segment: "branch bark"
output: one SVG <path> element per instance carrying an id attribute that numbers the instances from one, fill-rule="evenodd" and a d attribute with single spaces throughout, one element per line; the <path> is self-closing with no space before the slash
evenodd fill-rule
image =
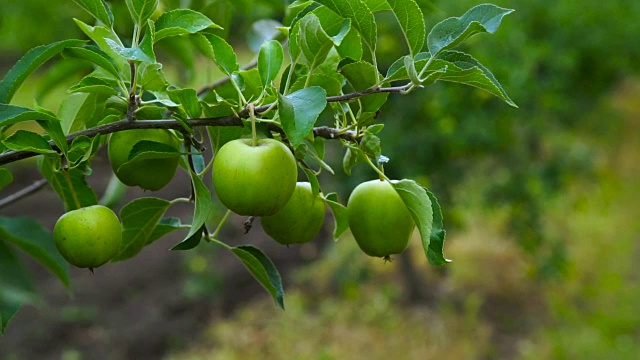
<path id="1" fill-rule="evenodd" d="M 120 131 L 135 129 L 170 129 L 179 130 L 183 129 L 181 124 L 176 120 L 167 119 L 157 120 L 129 121 L 126 117 L 125 119 L 112 123 L 99 126 L 73 133 L 66 136 L 67 143 L 71 143 L 76 138 L 80 136 L 85 136 L 90 138 L 100 135 L 105 135 Z M 189 125 L 194 127 L 203 126 L 244 126 L 241 119 L 249 118 L 249 112 L 246 107 L 235 115 L 213 118 L 207 118 L 191 119 L 187 121 Z M 377 87 L 358 92 L 335 96 L 326 97 L 326 102 L 340 102 L 353 100 L 363 96 L 379 93 L 402 93 L 411 85 L 407 85 L 383 88 Z M 342 139 L 354 141 L 357 135 L 353 132 L 341 132 L 340 130 L 326 127 L 314 128 L 314 136 L 329 139 Z M 0 165 L 3 165 L 38 155 L 38 153 L 27 151 L 10 151 L 0 155 Z M 267 104 L 255 108 L 255 113 L 259 114 L 271 109 L 275 108 L 278 104 Z M 51 140 L 50 143 L 52 149 L 60 151 Z M 280 127 L 272 130 L 281 132 Z"/>
<path id="2" fill-rule="evenodd" d="M 45 179 L 39 179 L 30 185 L 4 198 L 0 199 L 0 209 L 5 207 L 23 198 L 35 193 L 44 187 L 49 182 Z"/>

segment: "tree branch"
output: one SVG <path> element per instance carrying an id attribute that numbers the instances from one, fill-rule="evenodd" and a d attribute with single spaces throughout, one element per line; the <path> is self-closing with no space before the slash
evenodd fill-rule
<path id="1" fill-rule="evenodd" d="M 45 179 L 40 179 L 28 186 L 4 198 L 0 199 L 0 209 L 5 207 L 23 198 L 35 193 L 44 187 L 49 182 Z"/>
<path id="2" fill-rule="evenodd" d="M 201 88 L 197 91 L 197 96 L 200 98 L 210 91 L 227 83 L 230 81 L 230 77 L 226 77 L 222 78 L 209 85 L 205 86 Z M 246 65 L 241 69 L 243 70 L 249 70 L 257 66 L 257 58 L 250 63 Z"/>
<path id="3" fill-rule="evenodd" d="M 126 117 L 125 119 L 112 123 L 102 125 L 70 134 L 66 136 L 67 143 L 71 143 L 76 137 L 83 136 L 92 138 L 98 135 L 105 135 L 116 132 L 134 129 L 172 129 L 179 130 L 183 129 L 181 123 L 176 120 L 167 119 L 157 120 L 129 121 Z M 235 115 L 213 118 L 207 118 L 191 119 L 187 121 L 192 127 L 203 126 L 244 126 L 241 120 L 249 117 L 249 112 L 246 107 Z M 383 88 L 375 87 L 363 91 L 335 96 L 326 97 L 326 102 L 336 102 L 349 101 L 363 96 L 380 93 L 403 93 L 411 84 L 400 86 Z M 338 129 L 334 129 L 326 127 L 314 128 L 314 136 L 321 137 L 328 139 L 342 139 L 354 141 L 357 135 L 353 132 L 342 132 Z M 0 155 L 0 165 L 2 165 L 39 155 L 38 153 L 27 151 L 10 151 Z M 267 104 L 255 108 L 255 113 L 259 114 L 271 109 L 275 108 L 278 104 Z M 50 143 L 52 149 L 59 151 L 56 145 L 51 140 Z M 276 125 L 272 125 L 274 131 L 282 131 Z"/>

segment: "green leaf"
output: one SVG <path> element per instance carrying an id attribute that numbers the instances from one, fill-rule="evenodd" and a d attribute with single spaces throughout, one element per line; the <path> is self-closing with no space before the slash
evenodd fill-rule
<path id="1" fill-rule="evenodd" d="M 97 46 L 91 45 L 87 45 L 83 47 L 71 47 L 66 49 L 62 52 L 62 56 L 66 58 L 74 58 L 87 60 L 110 73 L 117 79 L 121 78 L 117 67 L 111 58 Z"/>
<path id="2" fill-rule="evenodd" d="M 29 276 L 18 257 L 10 246 L 0 239 L 0 285 L 0 317 L 0 336 L 4 333 L 6 326 L 24 303 L 35 303 L 38 299 Z"/>
<path id="3" fill-rule="evenodd" d="M 241 137 L 243 131 L 242 127 L 216 126 L 218 127 L 207 127 L 208 132 L 212 143 L 213 148 L 212 150 L 214 154 L 225 144 L 230 141 L 237 139 Z M 206 109 L 205 112 L 206 115 Z"/>
<path id="4" fill-rule="evenodd" d="M 421 9 L 414 0 L 386 0 L 390 6 L 403 32 L 403 34 L 408 45 L 412 57 L 421 51 L 424 44 L 426 32 L 424 19 Z"/>
<path id="5" fill-rule="evenodd" d="M 124 206 L 120 212 L 120 218 L 122 222 L 123 232 L 122 243 L 117 255 L 110 262 L 116 262 L 131 258 L 140 252 L 143 247 L 147 245 L 152 235 L 157 224 L 164 214 L 171 203 L 167 200 L 156 198 L 139 198 Z"/>
<path id="6" fill-rule="evenodd" d="M 333 46 L 333 39 L 329 37 L 322 27 L 317 16 L 313 14 L 309 14 L 298 22 L 299 30 L 297 33 L 298 38 L 297 43 L 305 57 L 310 68 L 312 69 L 325 60 L 329 52 Z"/>
<path id="7" fill-rule="evenodd" d="M 194 247 L 198 245 L 206 221 L 209 217 L 213 208 L 212 196 L 209 190 L 198 176 L 190 170 L 190 173 L 195 195 L 195 209 L 190 231 L 183 241 L 172 248 L 171 250 L 186 250 Z M 184 248 L 187 243 L 190 247 Z"/>
<path id="8" fill-rule="evenodd" d="M 280 42 L 273 40 L 263 42 L 258 57 L 258 68 L 263 88 L 265 88 L 274 81 L 279 73 L 283 63 L 284 57 L 284 53 Z"/>
<path id="9" fill-rule="evenodd" d="M 224 39 L 212 34 L 198 34 L 195 39 L 202 39 L 197 41 L 200 51 L 206 56 L 215 62 L 219 69 L 229 76 L 235 71 L 239 70 L 239 66 L 237 62 L 237 57 L 233 49 Z M 207 41 L 201 41 L 205 39 Z"/>
<path id="10" fill-rule="evenodd" d="M 328 204 L 332 211 L 334 219 L 334 228 L 333 237 L 335 241 L 349 228 L 348 219 L 348 211 L 346 207 L 338 202 L 338 198 L 337 193 L 331 193 L 326 195 L 323 199 Z"/>
<path id="11" fill-rule="evenodd" d="M 86 93 L 75 93 L 66 97 L 61 103 L 58 112 L 58 116 L 60 119 L 63 132 L 67 134 L 81 130 L 85 128 L 85 120 L 92 118 L 96 110 L 96 103 L 97 95 Z"/>
<path id="12" fill-rule="evenodd" d="M 387 75 L 383 81 L 388 82 L 403 80 L 409 79 L 405 65 L 405 61 L 404 59 L 408 56 L 402 56 L 391 64 L 387 71 Z M 416 69 L 420 69 L 424 67 L 430 57 L 430 53 L 426 52 L 422 52 L 417 55 L 414 59 L 414 66 Z"/>
<path id="13" fill-rule="evenodd" d="M 139 45 L 139 49 L 149 58 L 153 60 L 151 63 L 156 63 L 156 57 L 154 49 L 155 37 L 155 28 L 153 20 L 147 20 L 147 30 L 142 40 Z"/>
<path id="14" fill-rule="evenodd" d="M 251 101 L 258 98 L 262 91 L 262 82 L 260 74 L 258 69 L 254 68 L 249 70 L 242 70 L 232 74 L 232 78 L 240 88 L 245 97 L 249 101 Z M 222 92 L 219 93 L 222 95 Z M 235 95 L 235 88 L 234 93 Z"/>
<path id="15" fill-rule="evenodd" d="M 303 89 L 307 84 L 309 87 L 316 86 L 323 88 L 328 96 L 338 95 L 342 94 L 342 86 L 341 82 L 332 77 L 316 72 L 311 74 L 300 78 L 290 87 L 290 91 L 294 92 L 298 90 Z M 311 76 L 311 80 L 307 83 L 307 76 Z M 335 74 L 339 76 L 339 74 Z"/>
<path id="16" fill-rule="evenodd" d="M 326 7 L 322 6 L 312 11 L 312 13 L 318 17 L 323 28 L 329 36 L 331 36 L 337 51 L 341 58 L 349 57 L 355 60 L 360 60 L 363 52 L 362 43 L 362 39 L 356 28 L 351 26 L 352 22 L 351 19 L 346 19 L 340 16 Z M 348 32 L 342 37 L 343 32 L 347 26 L 348 21 Z"/>
<path id="17" fill-rule="evenodd" d="M 27 77 L 52 57 L 59 53 L 66 48 L 82 45 L 86 41 L 70 39 L 61 41 L 46 45 L 37 46 L 28 51 L 7 73 L 0 83 L 0 103 L 8 104 L 17 90 L 22 84 Z"/>
<path id="18" fill-rule="evenodd" d="M 375 12 L 391 10 L 391 8 L 387 2 L 387 0 L 364 0 L 369 9 L 373 12 Z"/>
<path id="19" fill-rule="evenodd" d="M 41 173 L 49 182 L 64 203 L 66 212 L 73 210 L 97 204 L 97 198 L 95 193 L 91 187 L 86 183 L 84 169 L 76 168 L 65 170 L 59 170 L 60 162 L 60 156 L 56 155 L 46 155 L 38 159 L 38 166 Z"/>
<path id="20" fill-rule="evenodd" d="M 335 46 L 340 46 L 342 42 L 350 31 L 351 29 L 351 20 L 349 19 L 344 19 L 344 20 L 341 27 L 339 31 L 336 35 L 332 36 L 331 37 L 332 40 Z"/>
<path id="21" fill-rule="evenodd" d="M 309 182 L 311 186 L 313 196 L 319 195 L 320 189 L 319 183 L 317 177 L 314 172 L 314 171 L 305 167 L 302 167 L 302 169 Z"/>
<path id="22" fill-rule="evenodd" d="M 433 213 L 433 224 L 430 239 L 428 256 L 430 256 L 430 263 L 438 265 L 444 265 L 452 260 L 445 259 L 443 255 L 443 248 L 446 235 L 443 225 L 443 217 L 440 205 L 437 199 L 431 192 L 427 190 L 427 193 L 431 201 Z"/>
<path id="23" fill-rule="evenodd" d="M 156 31 L 155 40 L 157 42 L 164 38 L 172 36 L 179 36 L 189 34 L 194 34 L 209 28 L 223 29 L 217 25 L 206 16 L 196 11 L 188 9 L 176 9 L 162 14 L 155 22 Z"/>
<path id="24" fill-rule="evenodd" d="M 77 84 L 67 90 L 71 93 L 86 93 L 101 94 L 109 96 L 115 96 L 119 93 L 114 89 L 114 84 L 107 81 L 101 78 L 90 76 L 86 76 Z"/>
<path id="25" fill-rule="evenodd" d="M 7 169 L 4 167 L 0 167 L 0 190 L 1 190 L 11 183 L 13 182 L 13 176 L 11 172 Z"/>
<path id="26" fill-rule="evenodd" d="M 262 274 L 260 274 L 259 279 L 272 296 L 279 307 L 284 309 L 284 291 L 280 275 L 273 263 L 259 248 L 251 245 L 242 245 L 232 249 L 232 252 L 238 256 L 252 273 L 253 275 L 257 277 L 258 273 L 266 273 L 269 283 L 268 285 L 264 280 Z M 259 262 L 263 269 L 258 269 L 252 265 L 254 264 L 248 265 L 254 261 L 246 261 L 244 254 L 249 253 L 250 255 Z M 257 270 L 255 273 L 253 269 Z"/>
<path id="27" fill-rule="evenodd" d="M 326 92 L 322 88 L 314 86 L 300 90 L 291 94 L 286 97 L 278 94 L 278 110 L 283 129 L 291 143 L 296 147 L 301 144 L 304 139 L 312 130 L 319 115 L 326 106 Z"/>
<path id="28" fill-rule="evenodd" d="M 373 14 L 362 0 L 315 0 L 344 18 L 347 18 L 351 20 L 353 25 L 357 28 L 365 42 L 371 50 L 373 54 L 375 52 L 377 40 L 377 29 L 374 15 Z"/>
<path id="29" fill-rule="evenodd" d="M 78 165 L 87 161 L 97 152 L 100 146 L 100 137 L 98 136 L 91 138 L 84 136 L 77 136 L 73 141 L 67 155 L 69 163 L 73 166 L 78 166 Z"/>
<path id="30" fill-rule="evenodd" d="M 129 173 L 133 171 L 143 163 L 146 161 L 156 159 L 167 159 L 180 157 L 183 154 L 177 150 L 172 146 L 165 144 L 152 141 L 143 140 L 136 143 L 131 150 L 128 160 L 117 169 L 117 172 Z"/>
<path id="31" fill-rule="evenodd" d="M 104 24 L 112 27 L 114 19 L 111 11 L 108 5 L 102 0 L 73 0 L 74 2 L 85 10 L 95 18 L 100 21 Z"/>
<path id="32" fill-rule="evenodd" d="M 55 120 L 37 120 L 38 124 L 46 131 L 51 139 L 62 153 L 66 156 L 68 149 L 68 143 L 65 135 L 62 128 L 61 123 L 59 119 L 55 118 Z M 48 113 L 51 117 L 55 117 L 55 114 L 43 108 L 37 107 L 37 111 Z"/>
<path id="33" fill-rule="evenodd" d="M 189 117 L 193 119 L 199 118 L 202 112 L 202 108 L 199 101 L 196 90 L 190 88 L 181 89 L 173 90 L 168 91 L 169 97 L 174 101 L 182 105 L 183 108 Z"/>
<path id="34" fill-rule="evenodd" d="M 77 26 L 104 52 L 114 61 L 119 71 L 122 71 L 126 65 L 125 59 L 117 52 L 113 50 L 111 46 L 107 42 L 107 38 L 121 47 L 124 47 L 120 39 L 116 36 L 114 32 L 103 26 L 90 26 L 75 18 L 74 20 Z"/>
<path id="35" fill-rule="evenodd" d="M 189 250 L 195 248 L 200 242 L 202 238 L 205 229 L 205 225 L 202 225 L 200 228 L 193 232 L 192 236 L 189 236 L 179 243 L 169 250 L 176 251 Z"/>
<path id="36" fill-rule="evenodd" d="M 371 158 L 375 159 L 377 162 L 381 155 L 381 146 L 379 137 L 370 132 L 371 131 L 366 130 L 364 135 L 362 138 L 359 146 L 364 153 Z"/>
<path id="37" fill-rule="evenodd" d="M 364 162 L 364 155 L 360 149 L 348 147 L 345 152 L 343 159 L 343 169 L 346 175 L 351 176 L 351 171 L 353 167 L 359 164 Z"/>
<path id="38" fill-rule="evenodd" d="M 125 0 L 125 2 L 133 20 L 137 25 L 142 26 L 144 25 L 154 12 L 158 6 L 159 0 Z"/>
<path id="39" fill-rule="evenodd" d="M 427 37 L 427 45 L 430 53 L 435 57 L 442 51 L 456 47 L 468 38 L 478 33 L 486 32 L 492 34 L 496 32 L 501 22 L 503 17 L 513 12 L 515 10 L 502 8 L 492 4 L 481 4 L 469 10 L 462 17 L 454 17 L 446 19 L 434 26 Z"/>
<path id="40" fill-rule="evenodd" d="M 433 209 L 431 200 L 425 189 L 412 180 L 404 179 L 399 181 L 390 182 L 407 207 L 417 227 L 420 234 L 425 254 L 431 264 L 435 266 L 442 266 L 444 263 L 438 259 L 438 255 L 443 256 L 440 248 L 440 254 L 435 254 L 430 244 L 431 235 L 434 219 Z"/>
<path id="41" fill-rule="evenodd" d="M 143 140 L 136 143 L 132 148 L 127 159 L 130 161 L 140 161 L 154 159 L 162 159 L 176 157 L 182 155 L 182 153 L 172 146 L 167 144 L 147 140 Z"/>
<path id="42" fill-rule="evenodd" d="M 418 74 L 415 66 L 415 62 L 413 58 L 409 56 L 406 56 L 402 59 L 404 59 L 404 65 L 407 72 L 407 76 L 408 76 L 412 83 L 412 84 L 417 85 L 421 84 L 421 81 Z"/>
<path id="43" fill-rule="evenodd" d="M 356 91 L 362 91 L 368 89 L 377 84 L 379 74 L 373 65 L 365 61 L 360 61 L 346 65 L 342 68 L 341 72 Z M 362 105 L 362 112 L 376 112 L 386 101 L 388 97 L 388 93 L 370 95 L 360 98 L 360 102 Z"/>
<path id="44" fill-rule="evenodd" d="M 180 219 L 176 217 L 164 217 L 157 223 L 151 234 L 147 240 L 147 242 L 144 246 L 149 245 L 157 240 L 170 233 L 174 231 L 182 228 L 182 225 Z"/>
<path id="45" fill-rule="evenodd" d="M 18 130 L 2 142 L 9 149 L 17 151 L 29 151 L 39 153 L 56 153 L 56 151 L 52 149 L 48 141 L 38 134 L 30 131 L 22 130 Z"/>
<path id="46" fill-rule="evenodd" d="M 68 269 L 67 263 L 59 253 L 54 244 L 53 236 L 51 232 L 29 217 L 0 217 L 0 239 L 8 242 L 14 245 L 38 261 L 60 279 L 60 280 L 67 288 L 69 285 Z"/>
<path id="47" fill-rule="evenodd" d="M 261 250 L 254 246 L 250 245 L 243 245 L 235 247 L 231 247 L 221 241 L 213 239 L 213 243 L 217 244 L 231 251 L 243 264 L 254 277 L 269 293 L 280 308 L 284 309 L 284 291 L 280 275 L 272 262 Z"/>
<path id="48" fill-rule="evenodd" d="M 502 86 L 490 71 L 474 58 L 470 55 L 462 52 L 454 51 L 443 51 L 437 60 L 442 60 L 447 62 L 447 70 L 440 78 L 440 80 L 462 83 L 482 89 L 500 98 L 508 104 L 517 108 L 517 106 L 510 98 Z"/>
<path id="49" fill-rule="evenodd" d="M 112 50 L 114 52 L 125 59 L 131 61 L 139 61 L 149 63 L 155 63 L 155 58 L 138 47 L 128 48 L 117 42 L 109 38 L 103 40 L 106 42 L 106 43 Z"/>
<path id="50" fill-rule="evenodd" d="M 141 66 L 140 75 L 138 79 L 138 83 L 144 91 L 164 91 L 169 85 L 167 80 L 162 69 L 163 68 L 162 64 L 156 63 L 146 63 Z"/>

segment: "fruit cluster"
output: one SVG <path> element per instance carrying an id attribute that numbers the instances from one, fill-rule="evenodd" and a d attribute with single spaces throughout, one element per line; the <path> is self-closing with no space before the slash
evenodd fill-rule
<path id="1" fill-rule="evenodd" d="M 318 235 L 325 219 L 325 199 L 321 193 L 313 191 L 311 184 L 307 182 L 297 182 L 297 165 L 293 154 L 282 142 L 272 139 L 237 139 L 227 143 L 218 150 L 213 162 L 213 185 L 220 200 L 228 209 L 240 215 L 260 217 L 262 226 L 267 234 L 280 244 L 299 244 L 311 241 Z M 373 180 L 361 184 L 354 189 L 348 201 L 348 224 L 357 243 L 364 253 L 370 256 L 388 259 L 390 255 L 401 253 L 407 246 L 415 225 L 410 213 L 395 189 L 388 181 Z M 93 269 L 109 261 L 118 253 L 122 240 L 122 229 L 117 216 L 107 207 L 97 205 L 70 211 L 63 215 L 56 224 L 54 231 L 55 244 L 65 259 L 74 266 Z M 151 142 L 179 153 L 180 141 L 171 131 L 155 129 L 124 131 L 112 134 L 109 141 L 108 155 L 113 171 L 120 181 L 129 186 L 138 186 L 143 189 L 156 191 L 167 185 L 175 175 L 179 160 L 178 156 L 147 159 L 137 158 L 136 145 L 142 141 Z"/>

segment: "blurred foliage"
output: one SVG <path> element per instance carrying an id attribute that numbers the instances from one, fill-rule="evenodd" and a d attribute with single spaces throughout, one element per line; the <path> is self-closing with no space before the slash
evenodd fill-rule
<path id="1" fill-rule="evenodd" d="M 590 138 L 591 146 L 599 149 L 593 178 L 574 178 L 565 185 L 563 191 L 549 195 L 541 206 L 548 235 L 563 239 L 566 246 L 566 276 L 555 281 L 537 282 L 530 275 L 537 265 L 513 240 L 508 224 L 511 216 L 507 207 L 487 208 L 484 204 L 483 190 L 490 185 L 477 173 L 461 181 L 455 190 L 455 202 L 464 207 L 463 219 L 467 227 L 450 231 L 448 253 L 454 260 L 446 277 L 431 268 L 421 274 L 428 297 L 426 302 L 408 306 L 400 278 L 400 261 L 386 263 L 361 255 L 353 238 L 346 236 L 328 248 L 318 261 L 297 271 L 285 300 L 286 312 L 272 312 L 273 303 L 267 298 L 249 303 L 229 318 L 212 322 L 209 329 L 188 349 L 174 353 L 169 359 L 233 359 L 260 358 L 333 359 L 352 358 L 353 354 L 370 359 L 386 359 L 401 354 L 403 359 L 445 358 L 450 359 L 637 359 L 640 355 L 640 317 L 636 308 L 640 290 L 637 275 L 640 270 L 638 237 L 640 233 L 639 216 L 640 143 L 636 141 L 640 127 L 636 120 L 640 109 L 640 82 L 636 81 L 620 87 L 601 107 L 617 113 L 624 119 L 612 136 Z M 411 247 L 416 262 L 426 263 L 414 240 Z"/>
<path id="2" fill-rule="evenodd" d="M 423 183 L 440 196 L 440 202 L 450 211 L 445 214 L 445 227 L 460 225 L 459 216 L 449 208 L 457 186 L 470 177 L 478 176 L 491 185 L 483 190 L 486 206 L 506 208 L 510 218 L 508 225 L 518 244 L 537 261 L 535 273 L 542 278 L 560 277 L 566 270 L 566 247 L 563 240 L 545 233 L 543 203 L 565 188 L 574 178 L 594 177 L 595 150 L 580 140 L 580 135 L 601 136 L 614 132 L 620 125 L 616 116 L 600 106 L 601 100 L 620 80 L 637 73 L 640 68 L 640 49 L 632 45 L 640 35 L 640 2 L 599 1 L 593 0 L 564 2 L 538 0 L 525 2 L 498 0 L 497 5 L 517 9 L 512 17 L 506 20 L 506 28 L 490 38 L 474 38 L 467 46 L 481 63 L 495 64 L 491 69 L 520 108 L 514 109 L 478 90 L 450 84 L 438 84 L 413 97 L 390 97 L 378 120 L 390 124 L 380 135 L 384 145 L 383 154 L 391 158 L 385 170 L 393 178 L 423 178 Z M 478 1 L 436 1 L 438 11 L 427 15 L 428 25 L 473 5 Z M 386 58 L 393 59 L 404 51 L 403 44 L 383 35 L 380 48 Z M 370 170 L 362 168 L 356 177 L 342 177 L 346 192 L 362 180 L 374 176 Z M 393 22 L 379 22 L 382 34 L 393 34 Z"/>
<path id="3" fill-rule="evenodd" d="M 640 176 L 637 123 L 640 89 L 625 89 L 634 96 L 614 91 L 623 79 L 637 76 L 640 65 L 640 48 L 634 45 L 640 37 L 640 1 L 495 1 L 499 5 L 517 10 L 505 23 L 505 30 L 467 45 L 481 62 L 488 64 L 521 109 L 512 109 L 481 91 L 443 83 L 408 97 L 392 96 L 380 115 L 380 122 L 391 124 L 382 131 L 383 154 L 392 158 L 385 170 L 393 178 L 414 177 L 430 187 L 448 207 L 444 224 L 454 228 L 447 246 L 453 263 L 446 277 L 432 271 L 423 275 L 429 283 L 428 291 L 441 299 L 434 308 L 401 307 L 401 288 L 394 273 L 396 267 L 372 263 L 358 252 L 350 238 L 341 239 L 314 267 L 301 270 L 295 283 L 303 290 L 289 292 L 286 299 L 287 311 L 274 313 L 270 299 L 250 304 L 229 320 L 215 324 L 201 346 L 175 356 L 188 359 L 211 358 L 245 358 L 266 354 L 264 358 L 348 358 L 355 350 L 370 351 L 372 343 L 384 343 L 371 358 L 386 358 L 417 349 L 419 358 L 498 358 L 492 344 L 502 325 L 492 322 L 486 307 L 488 299 L 502 306 L 509 330 L 533 331 L 533 338 L 510 339 L 513 358 L 534 359 L 635 359 L 640 357 L 640 319 L 637 312 L 638 286 L 638 201 L 637 180 Z M 0 32 L 6 36 L 0 46 L 4 55 L 20 54 L 30 47 L 79 34 L 67 17 L 88 18 L 70 1 L 61 2 L 55 13 L 39 11 L 42 0 L 4 3 L 0 17 Z M 234 12 L 232 37 L 243 35 L 255 20 L 271 16 L 281 17 L 273 1 L 223 0 L 164 1 L 164 7 L 193 6 L 215 19 L 221 12 Z M 187 296 L 201 297 L 216 291 L 220 280 L 210 278 L 202 258 L 208 254 L 194 254 L 184 266 L 194 279 L 184 288 Z M 380 21 L 379 57 L 392 59 L 404 53 L 403 43 L 387 36 L 396 25 L 391 21 Z M 461 12 L 480 1 L 463 0 L 454 2 L 436 1 L 436 11 L 427 14 L 428 24 Z M 337 178 L 343 195 L 373 172 L 360 166 L 351 178 Z M 41 32 L 37 26 L 45 21 L 64 22 L 64 26 L 49 26 L 53 31 Z M 553 280 L 543 286 L 531 281 L 532 275 Z M 185 55 L 176 64 L 187 64 L 196 60 Z M 247 39 L 233 38 L 235 44 L 245 43 Z M 623 99 L 612 106 L 608 98 Z M 382 69 L 391 64 L 381 61 Z"/>

